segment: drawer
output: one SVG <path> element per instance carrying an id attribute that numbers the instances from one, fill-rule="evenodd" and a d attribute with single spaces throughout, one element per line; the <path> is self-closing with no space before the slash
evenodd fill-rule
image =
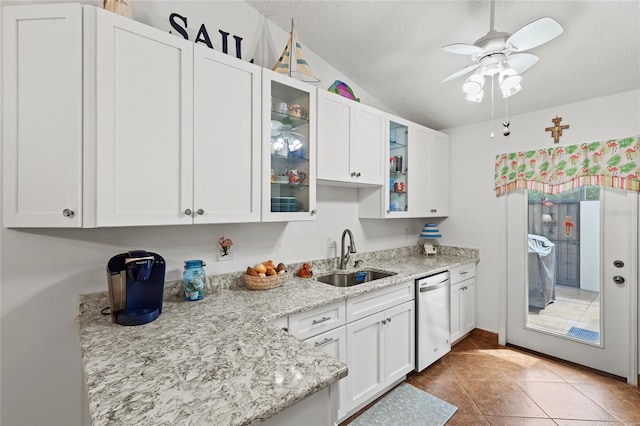
<path id="1" fill-rule="evenodd" d="M 454 284 L 462 281 L 476 276 L 476 265 L 475 261 L 470 263 L 464 264 L 453 268 L 450 272 L 451 276 L 451 283 Z"/>
<path id="2" fill-rule="evenodd" d="M 293 314 L 289 316 L 289 332 L 294 336 L 300 339 L 305 339 L 330 330 L 345 324 L 345 304 L 343 300 L 332 304 L 313 309 L 309 311 Z"/>
<path id="3" fill-rule="evenodd" d="M 346 326 L 341 326 L 339 327 L 316 336 L 306 339 L 305 342 L 317 348 L 327 354 L 345 363 L 347 362 L 346 353 Z"/>
<path id="4" fill-rule="evenodd" d="M 347 323 L 352 322 L 392 307 L 411 300 L 415 299 L 414 286 L 414 281 L 409 281 L 404 283 L 377 291 L 361 295 L 347 300 L 346 304 L 347 316 Z"/>

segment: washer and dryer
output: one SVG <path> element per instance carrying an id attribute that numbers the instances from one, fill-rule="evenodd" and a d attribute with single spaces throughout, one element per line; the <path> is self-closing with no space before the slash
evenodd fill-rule
<path id="1" fill-rule="evenodd" d="M 451 350 L 450 335 L 450 273 L 446 271 L 417 279 L 416 283 L 416 370 L 420 372 Z"/>

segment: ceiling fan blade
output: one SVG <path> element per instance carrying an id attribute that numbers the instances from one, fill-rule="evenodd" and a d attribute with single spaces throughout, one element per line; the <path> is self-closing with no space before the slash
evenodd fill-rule
<path id="1" fill-rule="evenodd" d="M 463 43 L 456 43 L 444 46 L 441 49 L 447 52 L 457 54 L 466 55 L 482 54 L 485 50 L 477 46 Z"/>
<path id="2" fill-rule="evenodd" d="M 462 76 L 476 69 L 480 65 L 476 64 L 475 64 L 468 66 L 452 74 L 444 79 L 441 83 L 447 82 L 453 80 Z"/>
<path id="3" fill-rule="evenodd" d="M 507 39 L 506 44 L 511 46 L 513 51 L 521 51 L 528 50 L 548 42 L 558 36 L 563 32 L 562 26 L 556 21 L 549 17 L 543 17 L 526 25 L 517 31 Z"/>
<path id="4" fill-rule="evenodd" d="M 518 53 L 516 54 L 510 55 L 507 59 L 508 64 L 519 74 L 521 74 L 527 70 L 536 63 L 540 59 L 536 55 L 529 53 Z"/>

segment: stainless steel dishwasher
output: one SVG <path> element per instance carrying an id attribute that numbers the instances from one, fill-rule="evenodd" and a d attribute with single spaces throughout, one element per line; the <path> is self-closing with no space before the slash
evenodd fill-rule
<path id="1" fill-rule="evenodd" d="M 421 371 L 451 350 L 450 337 L 450 278 L 449 271 L 424 277 L 416 280 L 416 371 Z"/>

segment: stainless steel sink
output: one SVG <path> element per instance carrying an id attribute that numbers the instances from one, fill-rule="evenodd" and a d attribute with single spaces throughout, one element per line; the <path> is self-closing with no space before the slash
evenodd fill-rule
<path id="1" fill-rule="evenodd" d="M 336 272 L 320 276 L 316 278 L 319 281 L 337 287 L 348 287 L 396 275 L 398 273 L 387 271 L 365 269 L 350 273 Z"/>

